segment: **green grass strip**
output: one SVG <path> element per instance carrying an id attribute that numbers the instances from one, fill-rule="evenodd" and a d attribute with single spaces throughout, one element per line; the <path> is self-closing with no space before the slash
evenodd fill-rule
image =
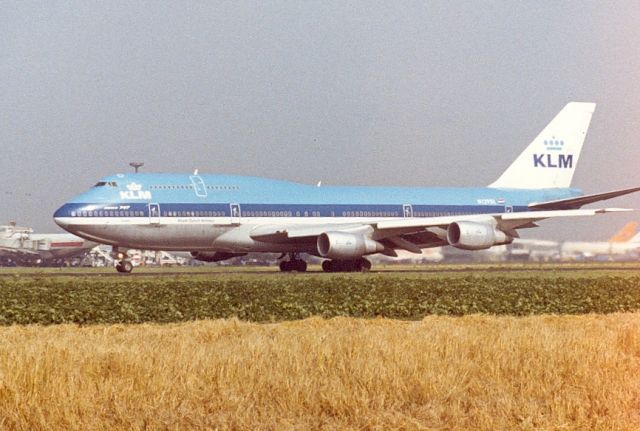
<path id="1" fill-rule="evenodd" d="M 236 317 L 243 320 L 265 322 L 303 319 L 312 316 L 347 316 L 367 318 L 382 317 L 410 320 L 417 320 L 432 314 L 455 316 L 480 313 L 502 315 L 610 313 L 640 310 L 640 275 L 633 274 L 580 273 L 544 274 L 475 273 L 469 272 L 455 275 L 367 274 L 325 275 L 224 275 L 196 276 L 182 275 L 165 278 L 139 277 L 66 277 L 57 278 L 16 276 L 0 279 L 0 324 L 58 324 L 62 323 L 99 324 L 155 322 L 162 323 Z"/>

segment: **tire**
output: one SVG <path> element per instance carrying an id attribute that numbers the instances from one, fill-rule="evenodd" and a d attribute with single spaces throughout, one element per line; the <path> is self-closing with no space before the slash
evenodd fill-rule
<path id="1" fill-rule="evenodd" d="M 288 261 L 281 261 L 279 265 L 280 271 L 283 272 L 290 272 L 291 270 L 290 266 Z"/>
<path id="2" fill-rule="evenodd" d="M 306 272 L 307 268 L 307 264 L 306 262 L 302 260 L 298 260 L 296 263 L 295 268 L 296 271 L 301 272 Z"/>
<path id="3" fill-rule="evenodd" d="M 366 259 L 362 258 L 361 260 L 360 269 L 361 272 L 367 272 L 371 270 L 372 265 L 370 261 Z"/>
<path id="4" fill-rule="evenodd" d="M 326 260 L 322 262 L 322 268 L 324 272 L 333 272 L 333 261 L 329 260 Z"/>
<path id="5" fill-rule="evenodd" d="M 116 270 L 121 273 L 131 273 L 133 269 L 133 264 L 129 261 L 121 261 L 123 262 L 119 262 L 116 266 Z"/>
<path id="6" fill-rule="evenodd" d="M 307 263 L 302 260 L 294 260 L 290 261 L 281 261 L 279 265 L 281 271 L 286 272 L 294 272 L 292 271 L 301 272 L 305 272 L 307 269 Z"/>

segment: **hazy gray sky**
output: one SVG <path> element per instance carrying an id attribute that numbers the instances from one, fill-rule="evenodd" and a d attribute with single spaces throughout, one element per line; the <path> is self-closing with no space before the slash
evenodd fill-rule
<path id="1" fill-rule="evenodd" d="M 638 139 L 640 124 L 640 2 L 558 2 L 354 1 L 200 2 L 124 1 L 120 2 L 0 1 L 0 222 L 14 220 L 42 231 L 58 230 L 50 217 L 57 207 L 105 175 L 129 170 L 128 161 L 145 161 L 144 171 L 192 171 L 257 175 L 309 183 L 432 186 L 473 186 L 491 183 L 569 100 L 598 102 L 573 184 L 591 193 L 640 184 Z M 547 223 L 527 236 L 595 239 L 609 236 L 618 226 L 639 215 L 622 215 Z M 640 195 L 613 200 L 607 205 L 640 207 Z"/>

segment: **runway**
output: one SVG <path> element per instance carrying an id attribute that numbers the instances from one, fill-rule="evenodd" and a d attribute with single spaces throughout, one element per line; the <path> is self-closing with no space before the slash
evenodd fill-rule
<path id="1" fill-rule="evenodd" d="M 0 268 L 0 277 L 123 277 L 127 278 L 134 277 L 222 276 L 237 275 L 284 276 L 327 275 L 338 275 L 347 273 L 333 273 L 329 274 L 322 271 L 319 266 L 311 266 L 309 270 L 303 273 L 291 272 L 285 273 L 278 271 L 276 267 L 212 267 L 207 270 L 185 268 L 181 269 L 169 268 L 137 268 L 128 274 L 118 273 L 115 269 L 99 268 L 92 269 L 42 268 L 31 270 L 31 268 Z M 577 264 L 573 263 L 559 264 L 445 264 L 418 266 L 411 265 L 385 266 L 379 269 L 373 268 L 367 274 L 421 274 L 474 273 L 553 272 L 597 271 L 640 272 L 640 263 L 626 263 L 595 263 Z"/>

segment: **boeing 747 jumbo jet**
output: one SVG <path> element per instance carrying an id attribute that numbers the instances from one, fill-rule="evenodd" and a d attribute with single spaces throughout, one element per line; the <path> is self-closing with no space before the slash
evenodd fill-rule
<path id="1" fill-rule="evenodd" d="M 584 205 L 638 191 L 640 187 L 588 195 L 570 186 L 595 105 L 594 103 L 568 103 L 496 181 L 484 188 L 434 188 L 314 186 L 254 177 L 188 174 L 119 174 L 103 178 L 94 187 L 63 205 L 54 214 L 55 222 L 68 231 L 84 238 L 113 246 L 114 250 L 130 248 L 191 252 L 194 258 L 206 261 L 219 261 L 250 252 L 282 252 L 281 271 L 306 271 L 307 264 L 299 256 L 307 254 L 326 258 L 321 267 L 326 271 L 358 271 L 370 269 L 371 264 L 364 256 L 380 253 L 394 257 L 398 249 L 418 253 L 425 248 L 447 245 L 468 250 L 478 250 L 509 243 L 518 236 L 518 229 L 535 227 L 543 219 L 593 215 L 622 210 L 613 208 L 579 209 Z M 120 251 L 116 270 L 130 273 L 132 266 Z"/>

